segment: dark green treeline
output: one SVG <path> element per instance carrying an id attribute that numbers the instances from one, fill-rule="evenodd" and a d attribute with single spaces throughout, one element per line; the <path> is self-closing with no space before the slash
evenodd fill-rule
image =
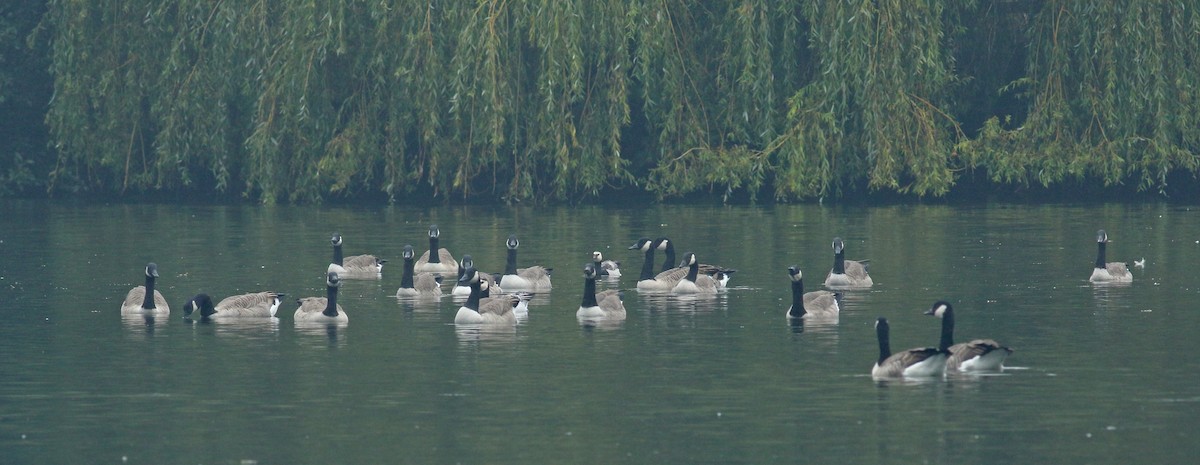
<path id="1" fill-rule="evenodd" d="M 53 97 L 20 120 L 44 120 L 49 148 L 0 165 L 0 181 L 40 185 L 52 192 L 129 192 L 166 191 L 242 195 L 268 204 L 383 194 L 392 199 L 419 198 L 579 201 L 615 190 L 647 192 L 663 199 L 697 192 L 738 193 L 784 200 L 861 195 L 872 190 L 938 197 L 966 178 L 1012 189 L 1078 182 L 1164 190 L 1169 176 L 1200 173 L 1200 15 L 1192 2 L 1119 0 L 1019 1 L 858 0 L 681 2 L 673 0 L 285 1 L 49 0 L 29 9 L 42 16 L 26 37 L 17 37 L 49 71 Z M 9 82 L 27 75 L 0 70 L 0 105 L 15 92 Z M 4 15 L 0 27 L 25 23 Z"/>

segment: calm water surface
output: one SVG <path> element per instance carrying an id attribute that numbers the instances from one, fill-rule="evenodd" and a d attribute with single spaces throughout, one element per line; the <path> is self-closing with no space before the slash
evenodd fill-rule
<path id="1" fill-rule="evenodd" d="M 0 210 L 0 463 L 665 463 L 975 463 L 1192 463 L 1200 452 L 1200 360 L 1190 352 L 1199 312 L 1200 217 L 1194 207 L 1168 204 L 1126 205 L 824 207 L 820 206 L 601 208 L 377 208 L 114 205 L 5 201 Z M 469 252 L 481 268 L 502 271 L 506 236 L 521 235 L 520 262 L 554 267 L 554 290 L 535 299 L 528 320 L 500 332 L 456 329 L 451 320 L 459 304 L 447 296 L 435 301 L 396 300 L 403 245 L 424 251 L 429 223 L 440 225 L 443 245 L 459 256 Z M 341 300 L 351 322 L 340 328 L 296 327 L 289 302 L 276 321 L 235 324 L 192 322 L 181 317 L 184 300 L 199 291 L 219 296 L 270 289 L 295 297 L 321 295 L 333 231 L 344 234 L 347 254 L 372 253 L 391 260 L 379 281 L 346 281 Z M 920 313 L 943 297 L 956 304 L 958 338 L 991 337 L 1017 349 L 1003 374 L 919 383 L 874 382 L 868 374 L 877 353 L 872 322 L 881 315 L 890 319 L 894 349 L 936 344 L 939 322 Z M 640 236 L 666 235 L 707 262 L 738 268 L 729 291 L 713 299 L 686 300 L 640 295 L 633 287 L 643 258 L 625 249 Z M 791 328 L 783 316 L 789 300 L 787 265 L 800 264 L 809 289 L 817 289 L 832 262 L 831 237 L 845 237 L 849 258 L 870 258 L 875 288 L 847 294 L 838 324 Z M 616 327 L 582 328 L 574 317 L 582 288 L 582 267 L 594 249 L 623 262 L 625 298 L 629 319 Z M 152 259 L 160 266 L 159 288 L 172 306 L 171 316 L 153 321 L 121 318 L 118 305 Z M 1095 287 L 1088 283 L 1098 227 L 1110 232 L 1110 260 L 1147 259 L 1130 287 Z"/>

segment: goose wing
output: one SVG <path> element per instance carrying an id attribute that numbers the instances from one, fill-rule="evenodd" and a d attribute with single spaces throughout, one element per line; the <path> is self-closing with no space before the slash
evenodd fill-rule
<path id="1" fill-rule="evenodd" d="M 513 313 L 513 308 L 518 297 L 509 295 L 480 299 L 479 314 L 484 315 L 490 314 L 506 318 Z"/>
<path id="2" fill-rule="evenodd" d="M 1120 262 L 1110 262 L 1106 264 L 1106 268 L 1110 275 L 1114 278 L 1123 278 L 1131 276 L 1126 263 Z"/>
<path id="3" fill-rule="evenodd" d="M 343 267 L 347 269 L 361 268 L 375 270 L 380 261 L 373 255 L 363 254 L 365 255 L 359 255 L 347 257 L 343 260 Z"/>
<path id="4" fill-rule="evenodd" d="M 868 267 L 865 261 L 844 260 L 844 264 L 845 274 L 852 279 L 857 280 L 867 279 L 868 275 Z"/>
<path id="5" fill-rule="evenodd" d="M 828 291 L 814 291 L 803 294 L 803 304 L 806 312 L 811 315 L 818 316 L 837 316 L 840 310 L 835 293 Z"/>
<path id="6" fill-rule="evenodd" d="M 273 292 L 258 292 L 232 296 L 225 298 L 218 303 L 215 308 L 219 314 L 230 316 L 252 316 L 257 315 L 270 316 L 270 309 L 274 304 L 277 294 Z"/>
<path id="7" fill-rule="evenodd" d="M 996 351 L 1004 351 L 1011 354 L 1012 349 L 1001 345 L 997 341 L 989 339 L 976 339 L 971 341 L 953 345 L 948 350 L 951 354 L 951 359 L 948 365 L 952 365 L 956 367 L 963 362 L 978 357 L 982 357 Z"/>
<path id="8" fill-rule="evenodd" d="M 902 376 L 907 368 L 920 363 L 941 354 L 939 349 L 932 347 L 926 347 L 924 348 L 915 348 L 892 354 L 892 355 L 879 364 L 873 372 L 874 376 Z"/>
<path id="9" fill-rule="evenodd" d="M 434 274 L 426 272 L 416 273 L 414 280 L 414 289 L 424 293 L 429 293 L 441 290 L 440 284 L 437 282 L 437 278 Z"/>
<path id="10" fill-rule="evenodd" d="M 146 290 L 144 286 L 138 286 L 131 289 L 127 294 L 123 302 L 122 307 L 133 306 L 141 306 L 145 297 L 145 292 Z M 158 304 L 157 299 L 155 304 Z"/>
<path id="11" fill-rule="evenodd" d="M 530 281 L 535 281 L 550 277 L 547 269 L 541 266 L 532 266 L 530 267 L 517 269 L 517 276 Z"/>

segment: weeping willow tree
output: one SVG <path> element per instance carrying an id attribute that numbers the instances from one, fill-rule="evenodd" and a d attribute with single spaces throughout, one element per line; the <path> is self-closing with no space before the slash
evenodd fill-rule
<path id="1" fill-rule="evenodd" d="M 1009 130 L 999 115 L 987 121 L 978 137 L 960 144 L 970 167 L 984 170 L 994 182 L 1022 186 L 1034 185 L 1048 186 L 1066 180 L 1102 183 L 1106 186 L 1132 182 L 1140 189 L 1166 190 L 1168 174 L 1178 169 L 1195 174 L 1200 165 L 1200 125 L 1198 120 L 1200 81 L 1200 15 L 1195 4 L 1184 2 L 1120 1 L 1049 1 L 1035 14 L 1029 31 L 1031 52 L 1026 76 L 1005 87 L 1027 94 L 1031 102 L 1028 119 Z"/>
<path id="2" fill-rule="evenodd" d="M 52 191 L 235 193 L 262 202 L 314 202 L 329 198 L 381 194 L 390 198 L 476 198 L 577 201 L 620 189 L 640 189 L 662 198 L 700 192 L 765 194 L 783 200 L 849 195 L 866 189 L 943 196 L 966 170 L 985 173 L 990 182 L 1021 186 L 1074 179 L 1163 188 L 1170 172 L 1197 172 L 1197 13 L 1186 3 L 1087 0 L 1071 2 L 872 0 L 682 2 L 678 0 L 516 0 L 367 2 L 359 0 L 250 1 L 49 0 L 42 28 L 54 78 L 54 97 L 45 116 L 56 157 L 47 180 Z M 1021 50 L 1016 68 L 970 59 L 966 75 L 958 59 L 987 55 L 993 49 Z M 978 20 L 997 10 L 1015 21 Z M 1006 28 L 998 36 L 980 26 Z"/>

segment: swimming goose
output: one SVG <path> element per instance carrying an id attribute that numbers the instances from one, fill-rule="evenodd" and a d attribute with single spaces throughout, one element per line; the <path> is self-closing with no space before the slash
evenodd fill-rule
<path id="1" fill-rule="evenodd" d="M 871 372 L 873 377 L 878 378 L 913 377 L 926 377 L 939 376 L 944 374 L 947 357 L 947 353 L 934 347 L 914 348 L 893 354 L 890 349 L 889 338 L 889 327 L 886 318 L 880 317 L 875 324 L 880 353 L 879 357 Z"/>
<path id="2" fill-rule="evenodd" d="M 833 249 L 835 253 L 834 264 L 824 283 L 826 287 L 869 287 L 874 284 L 869 274 L 865 261 L 845 260 L 844 255 L 844 241 L 839 237 L 834 237 L 833 242 Z"/>
<path id="3" fill-rule="evenodd" d="M 839 316 L 840 308 L 836 294 L 832 292 L 821 290 L 804 293 L 802 273 L 798 266 L 788 267 L 789 276 L 792 282 L 791 286 L 792 294 L 792 303 L 785 315 L 789 318 L 802 318 L 806 317 L 821 318 L 835 318 Z"/>
<path id="4" fill-rule="evenodd" d="M 514 324 L 518 322 L 517 317 L 513 310 L 516 305 L 520 303 L 520 298 L 515 295 L 507 295 L 486 299 L 482 298 L 482 284 L 481 273 L 473 268 L 467 270 L 464 276 L 465 283 L 471 287 L 471 293 L 467 300 L 459 309 L 454 320 L 455 324 Z"/>
<path id="5" fill-rule="evenodd" d="M 327 272 L 327 297 L 308 297 L 297 300 L 299 306 L 294 315 L 294 322 L 333 323 L 348 323 L 348 316 L 337 302 L 338 290 L 341 280 L 337 272 Z"/>
<path id="6" fill-rule="evenodd" d="M 699 262 L 693 252 L 687 252 L 679 266 L 686 267 L 687 271 L 686 275 L 678 282 L 671 291 L 676 294 L 695 294 L 699 293 L 708 294 L 714 294 L 718 292 L 719 287 L 717 281 L 708 275 L 699 273 Z"/>
<path id="7" fill-rule="evenodd" d="M 258 292 L 226 297 L 214 306 L 210 296 L 203 293 L 196 295 L 184 305 L 184 315 L 189 315 L 199 309 L 201 318 L 212 319 L 239 318 L 267 318 L 275 316 L 285 294 L 273 292 Z"/>
<path id="8" fill-rule="evenodd" d="M 402 254 L 404 261 L 404 267 L 401 284 L 396 294 L 397 297 L 438 297 L 442 295 L 441 284 L 441 277 L 428 272 L 414 273 L 415 264 L 414 259 L 415 254 L 412 245 L 405 245 Z"/>
<path id="9" fill-rule="evenodd" d="M 157 264 L 148 262 L 144 270 L 145 278 L 144 285 L 135 287 L 128 292 L 121 306 L 121 315 L 167 316 L 170 312 L 168 304 L 160 292 L 155 289 L 155 282 L 158 277 Z"/>
<path id="10" fill-rule="evenodd" d="M 662 279 L 669 281 L 676 281 L 686 275 L 685 266 L 677 265 L 675 261 L 675 253 L 673 243 L 668 237 L 660 237 L 655 240 L 655 247 L 659 250 L 663 250 L 666 257 L 663 264 L 662 269 L 658 276 Z M 718 288 L 724 288 L 731 276 L 736 270 L 709 264 L 701 263 L 698 265 L 700 274 L 712 276 L 718 284 Z"/>
<path id="11" fill-rule="evenodd" d="M 500 287 L 510 291 L 520 290 L 533 291 L 547 291 L 551 289 L 550 269 L 539 266 L 534 266 L 517 269 L 516 264 L 516 257 L 519 241 L 515 235 L 510 235 L 506 241 L 507 251 L 506 267 L 505 272 L 500 281 Z"/>
<path id="12" fill-rule="evenodd" d="M 1109 283 L 1127 283 L 1132 282 L 1133 277 L 1127 268 L 1126 264 L 1122 262 L 1106 262 L 1106 245 L 1109 241 L 1105 230 L 1098 230 L 1097 237 L 1098 251 L 1094 269 L 1090 279 L 1091 282 Z"/>
<path id="13" fill-rule="evenodd" d="M 578 319 L 587 320 L 622 320 L 626 318 L 626 311 L 620 296 L 620 291 L 615 289 L 606 290 L 600 293 L 596 293 L 596 280 L 599 276 L 597 267 L 590 263 L 584 266 L 584 289 L 581 303 L 576 315 Z"/>
<path id="14" fill-rule="evenodd" d="M 593 261 L 599 273 L 599 277 L 615 278 L 619 278 L 621 274 L 618 261 L 609 260 L 605 260 L 601 252 L 599 251 L 594 251 L 592 255 Z"/>
<path id="15" fill-rule="evenodd" d="M 1006 358 L 1013 350 L 990 339 L 976 339 L 965 343 L 953 344 L 954 318 L 952 305 L 945 301 L 938 301 L 924 314 L 939 317 L 942 321 L 942 328 L 940 348 L 948 352 L 949 356 L 946 362 L 946 371 L 994 371 L 1002 369 L 1002 365 Z"/>
<path id="16" fill-rule="evenodd" d="M 333 272 L 338 274 L 340 278 L 349 279 L 371 279 L 380 277 L 385 260 L 367 254 L 348 257 L 343 258 L 342 243 L 344 238 L 336 231 L 331 238 L 334 251 L 332 263 L 327 267 L 327 272 Z"/>
<path id="17" fill-rule="evenodd" d="M 429 232 L 429 249 L 416 261 L 414 271 L 450 274 L 455 274 L 459 273 L 459 268 L 458 263 L 449 251 L 445 248 L 438 248 L 440 232 L 436 224 L 430 225 Z"/>

